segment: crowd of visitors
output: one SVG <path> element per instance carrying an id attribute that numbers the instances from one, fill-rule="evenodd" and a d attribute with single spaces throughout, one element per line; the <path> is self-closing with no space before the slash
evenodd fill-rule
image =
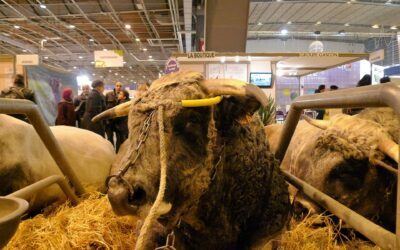
<path id="1" fill-rule="evenodd" d="M 128 137 L 128 132 L 127 117 L 122 117 L 107 121 L 95 123 L 90 121 L 93 117 L 108 109 L 130 100 L 130 96 L 128 91 L 124 90 L 121 82 L 117 82 L 113 90 L 104 95 L 104 89 L 105 85 L 102 80 L 94 80 L 91 85 L 92 89 L 87 85 L 82 86 L 82 93 L 78 96 L 74 98 L 72 88 L 63 88 L 61 101 L 57 105 L 57 115 L 55 121 L 55 125 L 76 126 L 80 128 L 89 130 L 109 140 L 118 152 L 121 145 Z M 25 85 L 24 75 L 18 74 L 14 77 L 12 86 L 1 91 L 0 98 L 23 99 L 27 99 L 35 102 L 34 92 Z M 138 86 L 137 97 L 147 90 L 147 85 L 143 84 Z M 12 115 L 19 119 L 29 122 L 25 115 Z"/>

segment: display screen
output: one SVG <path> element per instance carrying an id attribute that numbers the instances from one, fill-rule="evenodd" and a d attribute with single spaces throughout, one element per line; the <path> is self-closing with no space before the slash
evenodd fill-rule
<path id="1" fill-rule="evenodd" d="M 272 86 L 272 73 L 263 73 L 259 72 L 255 73 L 256 72 L 251 72 L 250 75 L 250 83 L 255 85 L 261 88 L 271 88 Z"/>

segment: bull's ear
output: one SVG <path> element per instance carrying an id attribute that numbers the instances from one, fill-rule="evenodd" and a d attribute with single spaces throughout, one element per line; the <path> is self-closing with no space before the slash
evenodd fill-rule
<path id="1" fill-rule="evenodd" d="M 216 109 L 216 119 L 215 117 L 217 128 L 221 129 L 229 127 L 233 122 L 248 123 L 250 122 L 253 114 L 258 110 L 261 105 L 259 101 L 251 97 L 241 96 L 243 97 L 237 96 L 230 96 L 224 98 L 218 105 Z"/>

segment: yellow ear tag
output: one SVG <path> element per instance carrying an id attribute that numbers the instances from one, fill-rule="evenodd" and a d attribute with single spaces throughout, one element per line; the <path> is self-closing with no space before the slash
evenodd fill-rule
<path id="1" fill-rule="evenodd" d="M 199 99 L 187 100 L 183 100 L 181 101 L 181 105 L 184 107 L 196 107 L 211 106 L 217 104 L 222 100 L 222 96 L 215 96 L 217 97 Z"/>

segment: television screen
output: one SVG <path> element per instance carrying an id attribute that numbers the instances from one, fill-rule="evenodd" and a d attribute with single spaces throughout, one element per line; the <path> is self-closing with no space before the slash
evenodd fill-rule
<path id="1" fill-rule="evenodd" d="M 262 88 L 271 88 L 272 86 L 272 73 L 251 72 L 250 75 L 250 83 Z"/>

